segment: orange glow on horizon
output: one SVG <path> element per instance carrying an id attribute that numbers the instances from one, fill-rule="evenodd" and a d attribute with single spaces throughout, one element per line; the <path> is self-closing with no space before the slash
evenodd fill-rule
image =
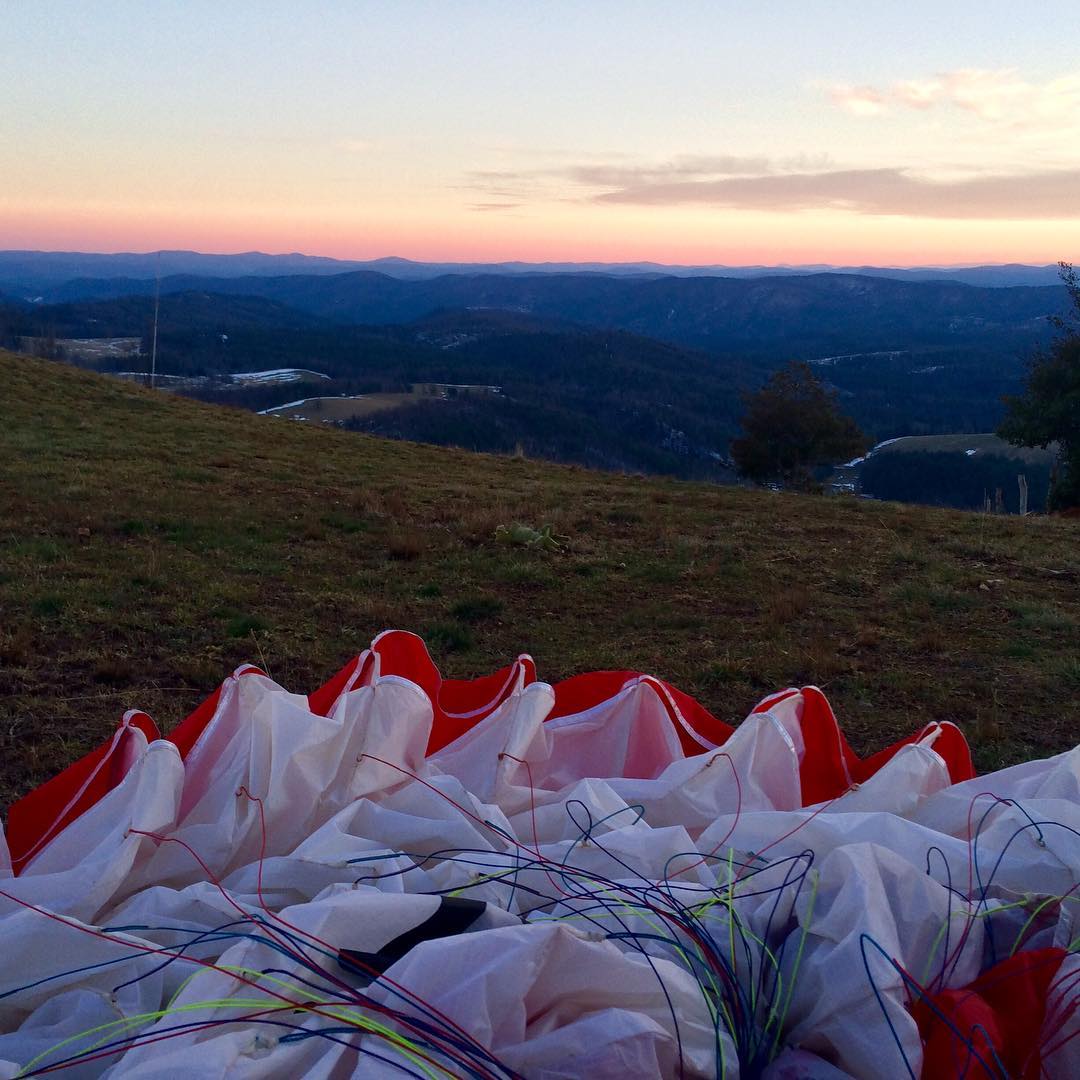
<path id="1" fill-rule="evenodd" d="M 271 253 L 301 253 L 350 260 L 369 260 L 392 255 L 424 262 L 652 262 L 677 265 L 747 265 L 810 264 L 902 266 L 1021 262 L 1046 264 L 1080 255 L 1080 223 L 1044 221 L 962 221 L 867 217 L 852 214 L 652 213 L 629 210 L 583 213 L 580 207 L 487 213 L 429 208 L 426 213 L 388 215 L 383 207 L 368 219 L 353 212 L 346 218 L 310 210 L 287 215 L 278 210 L 236 209 L 143 211 L 114 207 L 6 207 L 0 201 L 0 249 L 115 252 L 181 249 L 224 254 L 255 250 Z"/>

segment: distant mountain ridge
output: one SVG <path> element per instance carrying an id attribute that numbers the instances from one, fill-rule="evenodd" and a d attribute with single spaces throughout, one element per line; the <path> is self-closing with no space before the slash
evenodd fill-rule
<path id="1" fill-rule="evenodd" d="M 905 281 L 865 274 L 818 273 L 735 277 L 575 273 L 457 274 L 408 279 L 366 269 L 351 272 L 240 276 L 167 275 L 161 281 L 157 371 L 181 377 L 284 368 L 311 368 L 339 380 L 331 393 L 399 393 L 418 383 L 474 383 L 505 386 L 504 397 L 463 402 L 450 414 L 431 403 L 366 421 L 365 430 L 484 449 L 513 449 L 513 431 L 529 433 L 530 454 L 585 463 L 688 475 L 716 475 L 740 409 L 739 395 L 791 358 L 809 360 L 864 429 L 879 439 L 900 435 L 992 430 L 1000 420 L 1002 395 L 1020 392 L 1025 359 L 1053 333 L 1048 317 L 1065 311 L 1068 296 L 1063 285 L 990 288 L 949 281 Z M 68 281 L 48 291 L 64 303 L 0 303 L 0 343 L 53 355 L 81 355 L 66 339 L 140 337 L 146 353 L 154 322 L 156 278 L 97 278 Z M 230 388 L 228 402 L 262 408 L 277 404 L 263 387 L 241 399 Z M 597 422 L 613 439 L 597 440 Z"/>
<path id="2" fill-rule="evenodd" d="M 217 254 L 178 250 L 144 253 L 94 253 L 13 250 L 0 252 L 0 290 L 33 298 L 77 279 L 148 279 L 180 275 L 224 277 L 304 275 L 330 275 L 359 270 L 371 270 L 404 280 L 424 280 L 446 275 L 593 274 L 616 276 L 734 277 L 738 278 L 829 273 L 854 274 L 910 281 L 951 281 L 988 287 L 1055 284 L 1058 279 L 1056 265 L 996 264 L 969 266 L 927 266 L 911 267 L 841 266 L 826 264 L 732 266 L 723 264 L 683 265 L 652 262 L 611 263 L 535 262 L 512 261 L 489 263 L 421 262 L 393 256 L 369 260 L 343 260 L 297 253 L 267 254 L 260 252 Z"/>
<path id="3" fill-rule="evenodd" d="M 1049 330 L 1047 317 L 1065 310 L 1066 292 L 1063 286 L 987 288 L 947 282 L 908 282 L 858 275 L 822 274 L 749 279 L 654 277 L 630 278 L 590 274 L 450 275 L 424 280 L 403 280 L 369 270 L 342 274 L 228 278 L 173 276 L 161 280 L 162 294 L 191 293 L 260 297 L 311 315 L 343 324 L 407 323 L 441 310 L 500 309 L 606 329 L 617 329 L 716 352 L 774 353 L 778 348 L 807 359 L 831 354 L 923 346 L 990 343 L 995 350 L 1025 348 L 1044 339 Z M 71 283 L 57 290 L 55 299 L 69 303 L 153 294 L 154 280 L 101 279 Z"/>
<path id="4" fill-rule="evenodd" d="M 481 383 L 516 387 L 516 400 L 545 401 L 561 415 L 514 414 L 514 423 L 537 431 L 536 454 L 628 466 L 632 456 L 596 458 L 583 440 L 575 457 L 538 437 L 544 427 L 567 436 L 582 416 L 593 431 L 600 402 L 621 398 L 636 380 L 635 405 L 658 442 L 682 438 L 655 426 L 658 408 L 693 447 L 721 452 L 735 424 L 739 395 L 792 357 L 808 358 L 864 429 L 875 437 L 991 430 L 1001 419 L 1001 397 L 1021 390 L 1025 357 L 1051 333 L 1044 313 L 1063 302 L 1064 289 L 988 289 L 825 275 L 752 281 L 669 278 L 631 281 L 600 277 L 449 278 L 410 283 L 366 272 L 339 277 L 213 280 L 214 287 L 237 292 L 163 292 L 160 303 L 158 372 L 191 377 L 282 368 L 311 368 L 341 381 L 329 393 L 397 393 L 416 383 Z M 144 294 L 107 300 L 0 307 L 0 345 L 48 350 L 52 341 L 76 359 L 82 354 L 68 339 L 141 337 L 144 354 L 149 353 L 155 298 Z M 473 446 L 488 417 L 512 429 L 510 410 L 487 400 L 470 402 L 468 429 L 450 427 L 429 408 L 399 419 L 383 414 L 366 429 Z M 230 390 L 228 401 L 261 409 L 284 402 L 260 388 L 242 399 Z M 621 407 L 609 422 L 623 430 L 622 445 L 637 444 Z M 670 471 L 675 463 L 653 460 L 648 470 Z M 358 304 L 366 307 L 370 321 L 351 320 Z M 712 436 L 698 426 L 708 416 L 719 430 Z M 244 294 L 256 285 L 272 294 L 255 298 Z M 692 345 L 698 336 L 708 339 L 704 350 Z"/>

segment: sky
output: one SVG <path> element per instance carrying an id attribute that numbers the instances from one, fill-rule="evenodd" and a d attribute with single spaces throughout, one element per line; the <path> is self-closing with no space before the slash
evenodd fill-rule
<path id="1" fill-rule="evenodd" d="M 756 0 L 573 0 L 92 0 L 0 0 L 0 248 L 99 251 L 294 251 L 361 260 L 390 255 L 437 261 L 655 261 L 664 263 L 902 265 L 1080 261 L 1080 12 L 1075 0 L 1042 0 L 1025 12 L 1017 0 Z"/>

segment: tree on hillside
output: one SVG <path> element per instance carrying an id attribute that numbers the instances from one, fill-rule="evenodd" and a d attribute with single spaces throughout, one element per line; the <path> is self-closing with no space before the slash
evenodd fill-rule
<path id="1" fill-rule="evenodd" d="M 741 421 L 744 435 L 732 442 L 732 456 L 740 474 L 759 484 L 774 481 L 798 490 L 810 490 L 814 486 L 813 469 L 853 457 L 865 451 L 868 442 L 853 420 L 841 411 L 835 391 L 826 390 L 807 363 L 793 362 L 773 375 L 759 391 L 745 397 L 746 412 Z"/>
<path id="2" fill-rule="evenodd" d="M 1048 349 L 1036 354 L 1030 366 L 1024 396 L 1005 398 L 1008 413 L 998 432 L 1001 437 L 1017 445 L 1046 447 L 1055 443 L 1059 451 L 1047 503 L 1048 510 L 1057 510 L 1080 506 L 1080 280 L 1072 265 L 1062 262 L 1061 274 L 1074 310 L 1064 317 L 1056 317 L 1052 320 L 1060 333 Z"/>

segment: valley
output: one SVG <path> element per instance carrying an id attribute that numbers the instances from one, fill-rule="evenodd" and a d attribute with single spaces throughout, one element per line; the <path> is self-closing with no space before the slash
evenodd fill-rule
<path id="1" fill-rule="evenodd" d="M 830 272 L 730 277 L 551 272 L 406 274 L 397 266 L 329 273 L 270 274 L 276 263 L 262 262 L 263 276 L 165 276 L 156 302 L 156 283 L 118 276 L 51 281 L 52 302 L 0 301 L 0 342 L 139 381 L 147 368 L 157 314 L 157 387 L 269 416 L 342 426 L 366 433 L 631 472 L 728 482 L 735 478 L 728 457 L 746 396 L 789 359 L 805 359 L 872 441 L 992 431 L 1002 419 L 1002 397 L 1021 392 L 1027 359 L 1050 339 L 1049 317 L 1065 306 L 1065 289 L 1051 286 L 974 286 L 957 281 Z M 921 485 L 897 479 L 900 466 L 881 459 L 869 466 L 870 483 L 843 473 L 837 487 L 866 494 L 975 508 L 1002 483 L 1003 465 L 991 476 L 984 462 L 938 462 Z M 1034 491 L 1044 491 L 1050 466 L 1042 459 L 1032 464 Z M 14 291 L 28 294 L 46 283 L 28 279 Z M 237 257 L 234 272 L 254 265 Z"/>

